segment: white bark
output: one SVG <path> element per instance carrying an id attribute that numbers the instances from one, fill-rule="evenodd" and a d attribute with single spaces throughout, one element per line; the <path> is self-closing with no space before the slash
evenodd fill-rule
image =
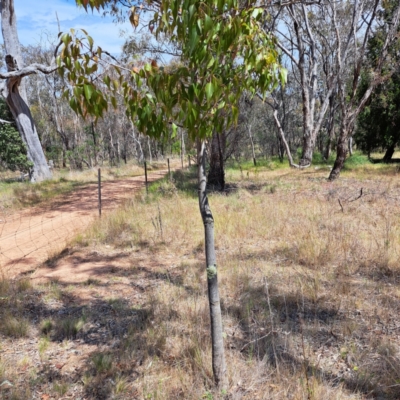
<path id="1" fill-rule="evenodd" d="M 286 140 L 284 131 L 283 130 L 278 117 L 278 110 L 275 108 L 273 112 L 274 120 L 278 130 L 281 139 L 283 143 L 288 157 L 289 163 L 290 166 L 294 168 L 300 168 L 300 166 L 294 163 L 292 157 L 290 148 Z"/>

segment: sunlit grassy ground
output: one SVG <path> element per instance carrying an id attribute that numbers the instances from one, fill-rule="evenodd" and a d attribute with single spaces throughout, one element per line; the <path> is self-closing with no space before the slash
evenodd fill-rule
<path id="1" fill-rule="evenodd" d="M 2 352 L 0 356 L 0 381 L 11 382 L 0 393 L 5 398 L 31 398 L 36 391 L 58 398 L 79 396 L 88 399 L 373 399 L 400 399 L 399 319 L 400 303 L 400 215 L 399 211 L 400 193 L 399 173 L 396 165 L 370 164 L 364 160 L 346 168 L 338 182 L 328 183 L 329 168 L 323 165 L 300 171 L 267 166 L 234 168 L 227 170 L 227 193 L 210 193 L 210 202 L 215 218 L 217 255 L 230 388 L 227 394 L 215 393 L 212 378 L 203 230 L 196 197 L 195 170 L 175 172 L 172 183 L 166 179 L 152 185 L 148 197 L 142 192 L 121 208 L 105 216 L 72 243 L 66 256 L 81 263 L 102 259 L 116 267 L 81 284 L 30 284 L 26 278 L 15 282 L 3 281 L 0 286 Z M 73 352 L 79 352 L 74 371 L 58 368 Z M 17 356 L 4 350 L 26 346 L 30 351 Z M 57 268 L 58 259 L 52 265 Z"/>

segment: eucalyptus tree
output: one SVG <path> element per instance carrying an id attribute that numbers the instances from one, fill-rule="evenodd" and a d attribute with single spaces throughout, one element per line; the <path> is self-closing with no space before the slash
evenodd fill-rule
<path id="1" fill-rule="evenodd" d="M 60 72 L 74 85 L 73 91 L 67 93 L 72 108 L 84 116 L 93 115 L 101 117 L 110 103 L 115 106 L 117 94 L 123 97 L 127 113 L 141 133 L 159 139 L 168 129 L 176 130 L 178 126 L 187 130 L 190 139 L 197 144 L 199 208 L 204 226 L 207 280 L 211 323 L 212 361 L 215 383 L 224 390 L 228 385 L 223 342 L 222 319 L 218 283 L 218 273 L 214 243 L 214 220 L 206 193 L 205 152 L 205 141 L 215 131 L 219 132 L 236 122 L 238 115 L 237 103 L 243 91 L 265 93 L 286 76 L 279 64 L 275 42 L 271 35 L 263 30 L 261 25 L 264 11 L 251 1 L 244 3 L 233 0 L 207 0 L 200 2 L 193 0 L 162 0 L 157 3 L 157 9 L 150 23 L 156 37 L 165 36 L 180 46 L 183 62 L 172 69 L 161 68 L 155 62 L 147 64 L 141 69 L 122 70 L 114 61 L 104 60 L 109 65 L 113 65 L 120 76 L 112 81 L 101 66 L 104 54 L 102 49 L 94 47 L 93 41 L 88 35 L 84 41 L 72 32 L 61 35 L 61 39 L 64 44 L 58 63 Z M 107 0 L 77 0 L 78 4 L 94 8 L 107 7 Z M 138 7 L 132 7 L 130 19 L 134 26 L 138 25 Z M 98 71 L 98 79 L 87 78 Z M 104 85 L 110 90 L 107 94 Z"/>
<path id="2" fill-rule="evenodd" d="M 23 78 L 30 75 L 40 73 L 48 74 L 56 71 L 55 58 L 54 56 L 50 65 L 46 65 L 35 63 L 24 66 L 20 45 L 18 37 L 16 17 L 14 7 L 14 0 L 0 0 L 1 26 L 5 52 L 5 59 L 7 68 L 7 72 L 0 72 L 0 78 L 2 81 L 0 87 L 0 92 L 6 101 L 11 111 L 22 139 L 27 148 L 27 156 L 32 165 L 30 172 L 31 181 L 40 181 L 51 177 L 51 173 L 46 161 L 45 157 L 29 107 L 26 92 L 25 84 Z"/>
<path id="3" fill-rule="evenodd" d="M 328 133 L 328 146 L 332 140 L 336 112 L 340 117 L 340 125 L 338 137 L 336 161 L 329 177 L 330 181 L 338 177 L 348 152 L 348 141 L 356 119 L 374 89 L 383 78 L 381 73 L 384 60 L 388 57 L 388 49 L 395 43 L 398 24 L 399 1 L 359 0 L 346 1 L 327 0 L 319 3 L 290 3 L 287 7 L 271 5 L 271 10 L 275 10 L 272 18 L 268 19 L 264 25 L 274 28 L 278 37 L 278 46 L 291 64 L 294 78 L 297 79 L 302 98 L 303 116 L 303 149 L 299 166 L 310 166 L 318 132 L 325 126 Z M 368 42 L 378 29 L 382 29 L 382 24 L 384 25 L 381 50 L 374 65 L 369 67 L 368 73 L 373 76 L 361 99 L 357 95 L 361 79 L 361 73 L 365 64 L 365 54 Z M 390 20 L 385 23 L 381 17 L 387 7 L 393 8 Z M 275 118 L 281 136 L 285 134 L 279 119 Z M 324 123 L 325 115 L 329 109 L 328 121 Z"/>
<path id="4" fill-rule="evenodd" d="M 331 1 L 313 3 L 297 2 L 292 3 L 287 6 L 281 6 L 271 5 L 271 13 L 274 18 L 266 20 L 265 25 L 268 29 L 273 29 L 278 39 L 277 43 L 288 63 L 293 82 L 297 83 L 298 90 L 301 94 L 303 129 L 303 137 L 302 154 L 298 165 L 293 163 L 292 158 L 288 153 L 291 166 L 302 167 L 307 167 L 311 165 L 313 153 L 316 145 L 317 136 L 321 128 L 335 88 L 335 82 L 337 78 L 338 69 L 327 69 L 327 54 L 337 54 L 341 52 L 340 57 L 347 57 L 350 47 L 337 48 L 335 44 L 336 38 L 333 28 L 334 23 Z M 286 142 L 284 127 L 284 123 L 279 116 L 279 109 L 282 109 L 282 99 L 276 96 L 273 102 L 275 122 L 283 142 Z M 340 19 L 342 30 L 345 26 L 346 20 Z M 326 79 L 322 79 L 323 69 L 326 74 Z M 289 146 L 285 145 L 287 152 Z"/>
<path id="5" fill-rule="evenodd" d="M 338 71 L 351 70 L 350 77 L 339 73 L 337 78 L 338 96 L 338 103 L 341 115 L 340 129 L 338 138 L 336 159 L 328 180 L 334 180 L 338 178 L 348 153 L 348 139 L 354 127 L 357 117 L 364 108 L 371 95 L 378 85 L 388 79 L 395 71 L 399 61 L 391 53 L 391 48 L 400 42 L 398 32 L 400 20 L 400 4 L 397 0 L 385 2 L 380 0 L 367 1 L 355 0 L 352 9 L 352 21 L 348 29 L 348 37 L 344 43 L 338 30 L 338 23 L 333 24 L 337 37 L 338 49 L 350 42 L 354 43 L 351 57 L 347 58 L 337 57 Z M 379 49 L 372 64 L 367 62 L 366 55 L 369 41 L 376 35 L 378 30 L 380 34 L 380 44 Z M 360 97 L 359 92 L 362 82 L 362 71 L 370 76 L 369 83 Z M 332 5 L 334 21 L 336 21 L 337 13 L 336 4 L 333 0 Z M 384 18 L 385 12 L 390 12 L 390 18 Z M 386 65 L 387 69 L 383 70 Z"/>

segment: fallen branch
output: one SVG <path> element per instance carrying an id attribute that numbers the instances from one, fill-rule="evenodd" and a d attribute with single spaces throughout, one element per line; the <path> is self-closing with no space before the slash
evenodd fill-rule
<path id="1" fill-rule="evenodd" d="M 353 202 L 359 199 L 363 196 L 363 187 L 362 189 L 361 187 L 359 196 L 354 199 L 349 201 L 349 202 Z"/>

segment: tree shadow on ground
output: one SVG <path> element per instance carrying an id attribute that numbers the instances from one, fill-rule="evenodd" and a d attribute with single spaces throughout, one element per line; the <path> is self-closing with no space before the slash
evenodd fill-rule
<path id="1" fill-rule="evenodd" d="M 165 333 L 155 330 L 152 335 L 148 335 L 148 328 L 153 332 L 153 322 L 155 309 L 165 306 L 155 298 L 144 303 L 140 296 L 142 290 L 133 285 L 123 294 L 117 294 L 110 288 L 115 297 L 108 298 L 80 296 L 76 294 L 84 285 L 95 286 L 96 282 L 77 284 L 55 282 L 45 285 L 34 287 L 22 280 L 13 282 L 2 280 L 0 287 L 0 319 L 3 323 L 0 327 L 0 337 L 7 348 L 7 354 L 1 354 L 0 362 L 13 363 L 16 368 L 19 364 L 15 359 L 19 357 L 18 341 L 32 342 L 33 337 L 40 341 L 27 351 L 36 367 L 37 379 L 28 379 L 29 369 L 17 370 L 17 374 L 28 375 L 22 382 L 13 375 L 14 371 L 5 371 L 0 377 L 13 383 L 4 398 L 23 398 L 30 390 L 45 393 L 52 393 L 65 387 L 65 391 L 77 390 L 73 395 L 78 397 L 95 400 L 136 398 L 133 394 L 135 382 L 139 375 L 138 369 L 148 357 L 161 357 L 165 344 Z M 39 358 L 41 342 L 54 344 L 58 350 L 47 357 L 45 349 Z M 169 278 L 163 275 L 150 274 L 143 270 L 148 278 L 155 282 Z M 177 319 L 177 314 L 172 308 L 164 317 L 171 320 Z M 71 357 L 76 357 L 76 361 L 71 361 Z"/>
<path id="2" fill-rule="evenodd" d="M 111 277 L 111 279 L 122 278 L 130 278 L 130 285 L 135 287 L 143 291 L 160 282 L 168 283 L 183 289 L 189 294 L 197 293 L 198 289 L 185 283 L 184 274 L 181 267 L 177 267 L 170 270 L 164 268 L 162 273 L 158 268 L 153 268 L 145 266 L 135 265 L 141 261 L 135 260 L 129 260 L 131 252 L 120 252 L 110 255 L 106 255 L 96 252 L 89 253 L 83 256 L 79 254 L 74 255 L 74 250 L 66 249 L 48 261 L 44 265 L 56 272 L 60 261 L 67 255 L 69 255 L 68 263 L 77 268 L 77 272 L 79 272 L 78 268 L 82 268 L 86 274 L 90 276 L 86 281 L 79 283 L 74 282 L 73 280 L 69 281 L 67 277 L 63 277 L 62 281 L 57 282 L 65 287 L 72 285 L 80 286 L 85 285 L 106 286 L 110 286 L 108 282 L 100 280 L 105 277 Z M 148 256 L 145 261 L 150 265 L 158 265 L 157 257 L 153 256 Z M 141 286 L 137 279 L 140 275 L 141 280 L 148 282 L 145 286 Z M 201 263 L 191 267 L 197 270 L 204 265 Z M 125 261 L 130 265 L 121 266 L 120 264 Z"/>
<path id="3" fill-rule="evenodd" d="M 349 391 L 384 399 L 400 399 L 400 386 L 394 383 L 400 379 L 400 371 L 396 366 L 400 361 L 394 347 L 375 336 L 367 334 L 371 329 L 370 324 L 358 313 L 351 313 L 340 309 L 339 299 L 335 305 L 331 301 L 317 300 L 299 292 L 289 296 L 281 293 L 279 283 L 270 283 L 267 290 L 265 285 L 249 285 L 242 295 L 232 304 L 223 303 L 223 311 L 236 321 L 236 325 L 240 331 L 228 338 L 228 347 L 236 349 L 242 353 L 244 357 L 261 361 L 290 374 L 301 374 L 306 379 L 313 377 L 332 386 L 343 384 Z M 322 364 L 316 354 L 323 356 L 324 352 L 332 353 L 331 359 L 327 358 Z"/>
<path id="4" fill-rule="evenodd" d="M 375 158 L 369 158 L 368 160 L 373 164 L 400 164 L 400 158 L 393 158 L 389 160 L 385 160 L 382 158 L 377 159 Z"/>

